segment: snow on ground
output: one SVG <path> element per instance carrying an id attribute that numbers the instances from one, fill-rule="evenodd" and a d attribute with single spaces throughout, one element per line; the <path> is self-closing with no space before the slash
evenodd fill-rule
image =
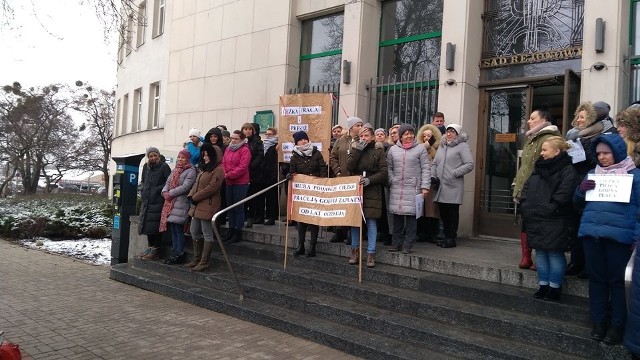
<path id="1" fill-rule="evenodd" d="M 110 264 L 111 260 L 111 239 L 107 238 L 103 239 L 93 239 L 85 238 L 77 240 L 65 240 L 55 241 L 44 238 L 38 238 L 31 240 L 20 240 L 20 244 L 27 247 L 44 251 L 66 255 L 92 264 L 99 265 Z"/>

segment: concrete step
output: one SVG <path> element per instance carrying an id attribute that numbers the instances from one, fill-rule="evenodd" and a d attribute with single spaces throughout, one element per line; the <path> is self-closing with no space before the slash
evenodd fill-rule
<path id="1" fill-rule="evenodd" d="M 384 265 L 379 265 L 374 269 L 364 269 L 364 282 L 358 285 L 356 267 L 347 265 L 346 258 L 324 255 L 312 259 L 292 257 L 286 271 L 282 270 L 283 247 L 248 242 L 228 246 L 234 268 L 241 276 L 241 285 L 251 299 L 307 313 L 344 324 L 362 328 L 403 341 L 432 344 L 436 350 L 467 358 L 519 358 L 523 353 L 528 358 L 617 358 L 625 350 L 621 347 L 604 347 L 588 339 L 589 327 L 584 315 L 588 310 L 584 299 L 577 298 L 570 304 L 554 304 L 533 299 L 530 291 L 515 287 Z M 212 271 L 201 274 L 166 266 L 158 262 L 134 261 L 134 265 L 151 273 L 170 273 L 172 278 L 228 292 L 235 292 L 235 284 L 223 277 L 229 277 L 225 263 L 218 255 L 212 259 Z M 547 346 L 554 350 L 547 354 Z"/>
<path id="2" fill-rule="evenodd" d="M 205 308 L 230 315 L 248 321 L 259 324 L 325 345 L 363 358 L 376 359 L 451 359 L 460 358 L 431 350 L 420 344 L 397 340 L 350 326 L 344 325 L 290 309 L 272 305 L 249 298 L 239 301 L 237 294 L 227 292 L 181 280 L 155 272 L 138 269 L 129 264 L 119 264 L 112 266 L 110 277 L 115 280 Z M 188 270 L 174 270 L 167 272 L 165 268 L 160 272 L 172 275 L 181 272 L 186 274 Z M 226 282 L 231 283 L 229 275 L 224 273 L 217 281 L 227 277 Z"/>
<path id="3" fill-rule="evenodd" d="M 494 239 L 476 238 L 459 238 L 457 248 L 443 249 L 431 243 L 416 243 L 411 254 L 391 253 L 378 241 L 376 263 L 393 265 L 399 267 L 420 270 L 472 279 L 481 280 L 535 290 L 538 286 L 536 271 L 519 269 L 517 265 L 520 260 L 520 244 L 512 241 L 503 241 Z M 285 226 L 274 226 L 254 225 L 252 229 L 243 229 L 243 239 L 253 242 L 284 247 L 286 234 L 288 238 L 287 245 L 290 249 L 297 246 L 297 229 L 291 225 L 287 231 Z M 317 248 L 318 253 L 347 257 L 350 253 L 350 248 L 342 243 L 328 243 L 333 233 L 322 231 Z M 567 276 L 563 285 L 563 293 L 588 299 L 588 281 L 579 279 L 574 276 Z"/>

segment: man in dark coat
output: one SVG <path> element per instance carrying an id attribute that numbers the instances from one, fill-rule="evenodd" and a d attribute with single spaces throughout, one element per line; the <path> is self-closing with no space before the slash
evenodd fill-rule
<path id="1" fill-rule="evenodd" d="M 141 254 L 137 257 L 147 260 L 154 260 L 159 258 L 159 250 L 162 238 L 162 234 L 159 230 L 159 226 L 164 199 L 160 193 L 171 171 L 169 166 L 157 148 L 153 147 L 149 147 L 146 151 L 148 161 L 144 164 L 141 179 L 141 196 L 142 202 L 139 217 L 139 222 L 138 233 L 142 235 L 147 235 L 148 241 L 148 248 Z"/>

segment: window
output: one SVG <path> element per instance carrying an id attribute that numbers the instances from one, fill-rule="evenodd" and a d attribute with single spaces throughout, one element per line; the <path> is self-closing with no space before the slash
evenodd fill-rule
<path id="1" fill-rule="evenodd" d="M 631 74 L 630 97 L 630 102 L 632 102 L 640 100 L 640 27 L 637 20 L 640 18 L 640 0 L 631 0 L 631 31 L 629 40 L 630 50 Z"/>
<path id="2" fill-rule="evenodd" d="M 142 130 L 142 116 L 141 118 L 142 112 L 142 89 L 141 88 L 134 90 L 134 104 L 133 123 L 133 127 L 134 125 L 133 131 L 138 131 Z"/>
<path id="3" fill-rule="evenodd" d="M 341 56 L 342 52 L 343 32 L 344 15 L 341 13 L 329 15 L 324 17 L 302 21 L 302 28 L 301 52 L 300 61 L 300 86 L 311 86 L 338 83 L 340 82 Z"/>
<path id="4" fill-rule="evenodd" d="M 382 2 L 382 14 L 380 31 L 378 75 L 370 88 L 370 96 L 373 100 L 370 106 L 371 111 L 375 114 L 374 125 L 388 128 L 394 123 L 404 122 L 419 126 L 428 121 L 437 107 L 437 92 L 440 61 L 443 8 L 443 0 L 390 0 Z"/>
<path id="5" fill-rule="evenodd" d="M 128 113 L 129 95 L 125 94 L 123 98 L 122 117 L 121 130 L 120 134 L 124 134 L 127 132 L 128 128 Z"/>
<path id="6" fill-rule="evenodd" d="M 150 85 L 150 90 L 149 95 L 150 93 L 149 114 L 149 127 L 154 129 L 159 127 L 159 114 L 160 92 L 160 83 L 154 83 Z"/>
<path id="7" fill-rule="evenodd" d="M 126 40 L 125 44 L 126 48 L 126 53 L 128 56 L 131 52 L 132 50 L 132 46 L 133 26 L 133 17 L 134 16 L 130 15 L 127 20 L 126 35 Z"/>
<path id="8" fill-rule="evenodd" d="M 137 30 L 136 34 L 137 38 L 136 46 L 139 47 L 144 44 L 145 38 L 145 33 L 147 21 L 146 20 L 146 2 L 143 1 L 139 6 L 138 9 Z"/>
<path id="9" fill-rule="evenodd" d="M 439 74 L 441 39 L 442 32 L 443 0 L 397 0 L 383 2 L 380 41 L 379 76 L 395 76 L 398 80 L 402 79 L 411 80 L 417 77 L 436 78 Z"/>
<path id="10" fill-rule="evenodd" d="M 164 26 L 166 6 L 165 5 L 166 0 L 155 0 L 155 3 L 153 35 L 154 37 L 162 35 L 164 31 Z"/>
<path id="11" fill-rule="evenodd" d="M 120 117 L 121 113 L 121 99 L 118 99 L 116 105 L 116 110 L 114 122 L 114 135 L 117 136 L 121 133 L 120 132 L 119 126 L 121 121 Z"/>

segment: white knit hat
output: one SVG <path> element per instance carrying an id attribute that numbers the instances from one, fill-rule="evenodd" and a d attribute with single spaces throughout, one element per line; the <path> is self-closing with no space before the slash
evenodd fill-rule
<path id="1" fill-rule="evenodd" d="M 446 126 L 446 130 L 447 129 L 451 128 L 455 130 L 458 135 L 460 135 L 462 131 L 462 129 L 461 125 L 457 124 L 450 124 Z"/>
<path id="2" fill-rule="evenodd" d="M 195 136 L 200 137 L 201 135 L 201 134 L 200 130 L 196 128 L 192 128 L 189 132 L 189 136 Z"/>
<path id="3" fill-rule="evenodd" d="M 360 123 L 364 124 L 363 120 L 357 117 L 349 117 L 346 122 L 347 123 L 347 127 L 349 130 L 355 125 L 358 123 Z"/>

